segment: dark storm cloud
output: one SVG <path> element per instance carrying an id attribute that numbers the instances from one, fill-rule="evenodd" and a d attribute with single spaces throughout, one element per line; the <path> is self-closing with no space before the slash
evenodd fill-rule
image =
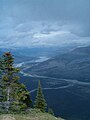
<path id="1" fill-rule="evenodd" d="M 66 20 L 71 20 L 82 21 L 86 20 L 84 21 L 90 21 L 87 19 L 90 19 L 90 0 L 7 0 L 9 1 L 5 0 L 0 0 L 1 12 L 3 15 L 5 12 L 5 15 L 16 16 L 20 18 L 24 18 L 24 19 L 28 18 L 32 20 L 61 20 L 59 19 Z"/>

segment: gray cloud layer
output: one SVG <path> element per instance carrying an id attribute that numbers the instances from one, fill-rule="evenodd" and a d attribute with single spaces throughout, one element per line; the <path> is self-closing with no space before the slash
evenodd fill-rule
<path id="1" fill-rule="evenodd" d="M 10 47 L 23 47 L 42 46 L 62 46 L 71 44 L 84 45 L 90 45 L 90 13 L 89 15 L 90 9 L 90 0 L 7 0 L 0 0 L 0 46 L 3 47 L 3 46 Z"/>

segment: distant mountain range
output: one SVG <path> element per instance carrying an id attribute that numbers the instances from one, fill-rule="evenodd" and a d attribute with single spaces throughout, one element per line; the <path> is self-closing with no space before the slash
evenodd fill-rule
<path id="1" fill-rule="evenodd" d="M 31 74 L 34 74 L 44 76 L 54 77 L 59 78 L 70 79 L 74 79 L 82 81 L 90 81 L 90 46 L 86 47 L 80 47 L 73 50 L 69 52 L 62 54 L 60 54 L 46 61 L 39 63 L 34 66 L 31 67 L 25 70 L 27 71 L 24 72 L 29 72 L 29 70 Z"/>
<path id="2" fill-rule="evenodd" d="M 22 62 L 27 62 L 24 64 L 29 64 L 27 65 L 31 67 L 29 67 L 24 70 L 24 72 L 29 73 L 30 70 L 30 74 L 35 74 L 41 76 L 45 76 L 58 78 L 67 79 L 74 79 L 82 81 L 90 81 L 90 46 L 86 46 L 88 47 L 79 47 L 74 49 L 72 48 L 65 48 L 65 51 L 64 48 L 59 49 L 49 49 L 49 47 L 46 51 L 46 48 L 40 48 L 24 49 L 18 50 L 20 49 L 16 49 L 10 52 L 14 53 L 15 61 L 19 63 Z M 46 56 L 44 55 L 49 56 L 50 59 L 47 60 L 43 62 L 38 62 L 32 65 L 28 62 L 26 61 L 35 61 L 41 56 Z M 4 54 L 2 53 L 9 50 L 4 49 L 0 51 L 0 54 Z M 56 57 L 53 57 L 54 56 Z M 24 66 L 25 68 L 25 65 Z"/>
<path id="3" fill-rule="evenodd" d="M 18 56 L 31 57 L 35 57 L 46 56 L 50 56 L 48 57 L 52 56 L 50 57 L 57 55 L 57 54 L 61 54 L 66 53 L 66 52 L 71 50 L 72 49 L 76 47 L 74 46 L 68 46 L 70 47 L 66 46 L 68 47 L 37 47 L 25 48 L 27 47 L 19 48 L 10 49 L 8 48 L 1 48 L 0 50 L 0 54 L 4 52 L 10 51 L 14 56 Z"/>

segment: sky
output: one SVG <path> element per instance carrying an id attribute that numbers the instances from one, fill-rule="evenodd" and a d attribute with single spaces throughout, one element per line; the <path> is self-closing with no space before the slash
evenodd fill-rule
<path id="1" fill-rule="evenodd" d="M 90 0 L 0 0 L 0 48 L 15 48 L 20 47 L 18 48 L 25 47 L 29 47 L 27 48 L 36 47 L 51 47 L 49 46 L 55 47 L 60 46 L 58 47 L 75 45 L 78 46 L 89 46 L 90 44 Z"/>

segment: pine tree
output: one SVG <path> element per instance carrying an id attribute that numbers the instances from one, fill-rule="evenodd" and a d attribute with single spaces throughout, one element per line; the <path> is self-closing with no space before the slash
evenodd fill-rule
<path id="1" fill-rule="evenodd" d="M 50 108 L 48 108 L 48 113 L 54 116 L 54 113 L 52 109 Z"/>
<path id="2" fill-rule="evenodd" d="M 46 105 L 46 100 L 44 99 L 44 95 L 43 94 L 41 84 L 39 80 L 38 85 L 38 87 L 37 94 L 34 107 L 37 109 L 38 109 L 43 112 L 47 111 L 46 110 L 47 104 Z"/>
<path id="3" fill-rule="evenodd" d="M 24 85 L 19 83 L 19 77 L 18 75 L 19 69 L 14 67 L 14 59 L 11 53 L 9 52 L 7 52 L 1 57 L 0 64 L 1 78 L 0 83 L 1 81 L 0 87 L 1 85 L 0 89 L 1 87 L 0 93 L 2 106 L 5 110 L 6 108 L 7 113 L 10 110 L 15 110 L 13 111 L 17 110 L 15 111 L 23 110 L 28 107 L 27 103 L 25 103 L 27 100 L 28 99 L 31 104 L 31 100 L 29 94 L 29 93 L 26 89 Z"/>

